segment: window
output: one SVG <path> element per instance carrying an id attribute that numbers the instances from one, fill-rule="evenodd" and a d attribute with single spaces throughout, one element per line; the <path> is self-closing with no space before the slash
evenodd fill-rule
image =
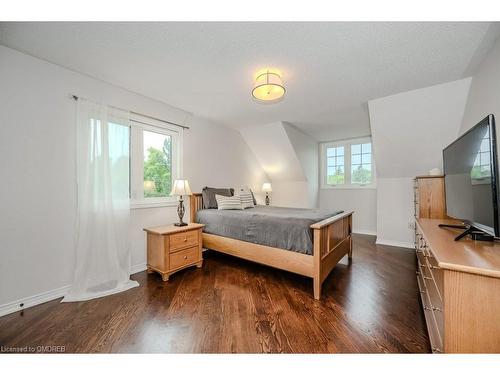
<path id="1" fill-rule="evenodd" d="M 180 177 L 180 156 L 182 133 L 182 128 L 168 125 L 148 118 L 135 116 L 131 120 L 131 199 L 133 208 L 161 206 L 176 204 L 176 198 L 170 196 L 173 181 Z"/>
<path id="2" fill-rule="evenodd" d="M 481 145 L 479 151 L 476 156 L 475 162 L 471 171 L 471 179 L 477 183 L 480 183 L 480 180 L 486 180 L 482 183 L 489 183 L 489 177 L 491 177 L 490 145 L 490 141 L 489 128 L 486 133 L 481 142 Z"/>
<path id="3" fill-rule="evenodd" d="M 143 174 L 143 178 L 144 198 L 159 197 L 167 197 L 171 191 L 172 181 L 172 136 L 148 131 L 143 131 L 143 149 L 144 153 Z"/>
<path id="4" fill-rule="evenodd" d="M 371 143 L 364 143 L 360 144 L 351 144 L 351 184 L 367 184 L 371 183 L 372 179 L 372 168 L 371 164 L 372 162 Z"/>
<path id="5" fill-rule="evenodd" d="M 344 182 L 344 149 L 343 145 L 338 147 L 328 147 L 326 153 L 327 151 L 327 183 L 332 185 L 343 184 Z"/>
<path id="6" fill-rule="evenodd" d="M 321 170 L 322 188 L 375 188 L 374 165 L 372 154 L 372 147 L 371 138 L 362 138 L 321 144 L 320 148 L 321 156 Z"/>

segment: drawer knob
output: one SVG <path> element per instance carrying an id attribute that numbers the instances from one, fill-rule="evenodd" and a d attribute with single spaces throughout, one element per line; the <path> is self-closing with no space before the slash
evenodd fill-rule
<path id="1" fill-rule="evenodd" d="M 437 311 L 442 312 L 442 309 L 437 307 L 433 307 L 432 309 L 433 311 Z"/>
<path id="2" fill-rule="evenodd" d="M 425 277 L 422 277 L 426 280 L 432 280 L 432 277 L 423 276 Z"/>
<path id="3" fill-rule="evenodd" d="M 185 237 L 184 240 L 184 242 L 187 242 L 187 237 Z"/>
<path id="4" fill-rule="evenodd" d="M 433 347 L 432 348 L 432 352 L 438 353 L 442 353 L 442 351 L 437 348 Z"/>
<path id="5" fill-rule="evenodd" d="M 184 259 L 187 259 L 187 256 L 184 256 Z"/>

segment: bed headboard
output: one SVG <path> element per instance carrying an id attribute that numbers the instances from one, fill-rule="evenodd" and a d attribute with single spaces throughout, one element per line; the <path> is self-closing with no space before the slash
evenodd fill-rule
<path id="1" fill-rule="evenodd" d="M 203 201 L 202 194 L 200 193 L 192 193 L 192 195 L 190 195 L 190 222 L 195 222 L 196 220 L 196 215 L 197 211 L 203 208 Z"/>

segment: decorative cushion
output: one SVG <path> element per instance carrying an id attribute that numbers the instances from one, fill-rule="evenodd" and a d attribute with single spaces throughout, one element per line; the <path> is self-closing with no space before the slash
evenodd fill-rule
<path id="1" fill-rule="evenodd" d="M 234 195 L 234 189 L 230 188 L 217 188 L 205 187 L 202 189 L 203 207 L 205 209 L 212 209 L 210 208 L 218 209 L 217 202 L 215 196 L 216 194 L 229 197 Z"/>
<path id="2" fill-rule="evenodd" d="M 246 186 L 239 188 L 240 193 L 247 192 L 249 192 L 251 194 L 253 202 L 253 205 L 256 206 L 257 204 L 257 203 L 256 199 L 252 190 Z"/>
<path id="3" fill-rule="evenodd" d="M 239 197 L 241 201 L 242 208 L 244 209 L 248 208 L 252 208 L 254 207 L 253 196 L 251 192 L 246 192 L 244 191 L 239 193 Z"/>
<path id="4" fill-rule="evenodd" d="M 216 194 L 215 197 L 217 202 L 218 210 L 242 210 L 243 208 L 241 202 L 240 196 L 230 196 L 232 197 L 223 196 Z"/>

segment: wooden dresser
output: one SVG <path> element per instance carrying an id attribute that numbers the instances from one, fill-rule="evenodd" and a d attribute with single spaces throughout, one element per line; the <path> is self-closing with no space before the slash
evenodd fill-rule
<path id="1" fill-rule="evenodd" d="M 453 240 L 462 230 L 437 227 L 441 223 L 459 223 L 455 220 L 418 218 L 416 225 L 416 250 L 418 262 L 417 280 L 433 353 L 500 353 L 500 243 L 474 241 L 468 238 L 458 241 Z"/>
<path id="2" fill-rule="evenodd" d="M 193 266 L 202 267 L 202 232 L 203 224 L 191 223 L 186 226 L 178 227 L 173 225 L 169 225 L 149 228 L 143 228 L 147 235 L 147 267 L 148 273 L 157 272 L 162 276 L 163 281 L 167 281 L 172 274 L 187 267 Z"/>
<path id="3" fill-rule="evenodd" d="M 415 218 L 435 218 L 439 219 L 446 218 L 445 193 L 444 176 L 441 175 L 437 176 L 417 176 L 414 180 L 414 202 Z"/>

